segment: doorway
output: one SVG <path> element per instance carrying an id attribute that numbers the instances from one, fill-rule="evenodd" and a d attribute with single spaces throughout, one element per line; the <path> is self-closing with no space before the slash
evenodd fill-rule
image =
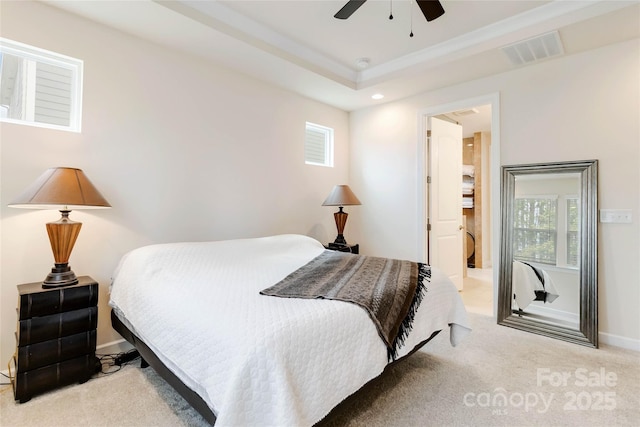
<path id="1" fill-rule="evenodd" d="M 438 206 L 438 196 L 429 192 L 430 182 L 435 178 L 429 175 L 435 173 L 429 169 L 431 154 L 427 138 L 430 133 L 430 118 L 447 116 L 451 117 L 453 112 L 469 111 L 484 106 L 490 106 L 490 127 L 491 143 L 488 152 L 487 164 L 489 171 L 486 177 L 485 190 L 488 189 L 490 194 L 488 199 L 490 218 L 487 223 L 483 235 L 485 251 L 488 239 L 490 255 L 485 254 L 486 259 L 481 269 L 468 269 L 466 275 L 468 279 L 463 283 L 462 296 L 469 311 L 480 311 L 484 314 L 491 314 L 496 318 L 497 306 L 499 259 L 500 207 L 499 203 L 500 175 L 500 160 L 499 93 L 488 95 L 425 109 L 419 113 L 420 132 L 418 149 L 419 177 L 418 189 L 419 213 L 419 224 L 423 225 L 419 231 L 419 242 L 423 255 L 423 259 L 428 260 L 431 245 L 429 239 L 429 221 L 433 212 Z M 467 263 L 459 252 L 451 262 Z M 464 129 L 464 122 L 469 120 L 460 120 Z M 460 233 L 467 232 L 461 228 Z M 491 229 L 487 234 L 486 228 Z"/>

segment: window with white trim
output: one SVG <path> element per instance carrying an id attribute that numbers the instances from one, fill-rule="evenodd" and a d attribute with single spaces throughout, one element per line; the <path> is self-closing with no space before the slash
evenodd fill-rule
<path id="1" fill-rule="evenodd" d="M 333 167 L 333 156 L 334 134 L 334 130 L 331 128 L 307 122 L 306 121 L 305 142 L 305 164 Z"/>
<path id="2" fill-rule="evenodd" d="M 0 121 L 79 132 L 81 128 L 81 114 L 83 61 L 0 37 Z"/>

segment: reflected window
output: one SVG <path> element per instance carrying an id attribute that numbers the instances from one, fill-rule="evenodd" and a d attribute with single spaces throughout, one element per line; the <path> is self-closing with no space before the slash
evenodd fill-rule
<path id="1" fill-rule="evenodd" d="M 0 39 L 0 121 L 79 132 L 81 127 L 82 69 L 83 61 L 6 39 Z"/>
<path id="2" fill-rule="evenodd" d="M 580 242 L 579 229 L 580 220 L 578 198 L 576 197 L 566 198 L 567 221 L 566 240 L 567 247 L 566 252 L 566 262 L 567 266 L 575 267 L 579 267 Z"/>
<path id="3" fill-rule="evenodd" d="M 580 241 L 579 226 L 580 222 L 579 205 L 579 198 L 574 196 L 543 195 L 545 196 L 527 196 L 517 197 L 514 201 L 514 258 L 520 261 L 575 268 L 579 267 Z"/>
<path id="4" fill-rule="evenodd" d="M 515 199 L 514 232 L 514 258 L 521 261 L 533 262 L 556 265 L 556 249 L 558 216 L 557 211 L 557 198 L 545 197 L 524 197 Z"/>

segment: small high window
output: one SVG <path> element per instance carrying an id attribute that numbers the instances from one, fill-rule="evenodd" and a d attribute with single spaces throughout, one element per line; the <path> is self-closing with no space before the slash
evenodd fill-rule
<path id="1" fill-rule="evenodd" d="M 305 163 L 307 164 L 333 167 L 333 156 L 334 130 L 331 128 L 307 122 L 306 124 L 305 143 Z"/>
<path id="2" fill-rule="evenodd" d="M 79 132 L 81 128 L 82 75 L 83 69 L 83 61 L 6 39 L 0 37 L 0 121 Z"/>

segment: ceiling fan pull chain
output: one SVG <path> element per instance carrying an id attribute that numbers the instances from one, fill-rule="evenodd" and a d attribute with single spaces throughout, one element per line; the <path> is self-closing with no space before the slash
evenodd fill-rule
<path id="1" fill-rule="evenodd" d="M 394 19 L 392 11 L 393 9 L 392 4 L 393 0 L 390 0 L 390 11 L 389 20 L 393 20 Z"/>
<path id="2" fill-rule="evenodd" d="M 414 35 L 412 30 L 413 22 L 413 2 L 414 1 L 410 0 L 410 37 L 413 37 Z"/>

